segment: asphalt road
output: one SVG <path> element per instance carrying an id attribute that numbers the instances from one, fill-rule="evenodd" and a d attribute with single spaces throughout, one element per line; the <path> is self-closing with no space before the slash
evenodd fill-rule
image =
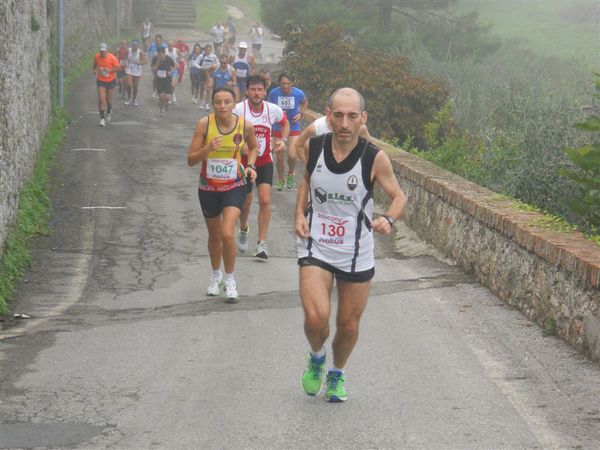
<path id="1" fill-rule="evenodd" d="M 90 448 L 251 449 L 496 448 L 600 448 L 600 369 L 556 338 L 542 338 L 541 329 L 504 304 L 455 267 L 428 254 L 425 246 L 400 227 L 395 238 L 377 240 L 377 268 L 370 301 L 362 323 L 360 340 L 347 368 L 348 403 L 335 405 L 303 394 L 299 385 L 308 347 L 303 334 L 293 233 L 294 191 L 274 192 L 270 239 L 271 257 L 266 263 L 244 255 L 238 259 L 236 274 L 242 301 L 227 305 L 222 298 L 206 298 L 205 289 L 210 275 L 206 230 L 198 204 L 196 187 L 198 168 L 187 168 L 186 154 L 196 120 L 203 114 L 190 101 L 188 79 L 177 91 L 178 104 L 160 120 L 146 71 L 142 82 L 139 107 L 126 107 L 116 99 L 112 122 L 105 128 L 98 127 L 94 79 L 87 73 L 72 89 L 68 107 L 73 119 L 53 177 L 53 236 L 34 241 L 34 264 L 18 294 L 14 312 L 33 316 L 0 329 L 0 448 Z M 251 242 L 256 242 L 256 225 L 251 229 Z M 255 224 L 256 204 L 251 215 Z"/>

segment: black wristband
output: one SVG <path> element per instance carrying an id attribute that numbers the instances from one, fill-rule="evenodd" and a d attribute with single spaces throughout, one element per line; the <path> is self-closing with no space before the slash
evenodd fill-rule
<path id="1" fill-rule="evenodd" d="M 253 164 L 247 164 L 247 166 L 245 167 L 253 169 L 255 172 L 256 170 L 256 166 Z"/>
<path id="2" fill-rule="evenodd" d="M 394 221 L 391 216 L 387 215 L 386 216 L 385 214 L 381 216 L 386 219 L 390 225 L 391 226 L 393 226 L 394 222 Z"/>

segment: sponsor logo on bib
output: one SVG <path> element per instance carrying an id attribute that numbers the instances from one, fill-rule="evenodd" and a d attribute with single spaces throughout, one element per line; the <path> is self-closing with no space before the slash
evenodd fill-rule
<path id="1" fill-rule="evenodd" d="M 322 188 L 318 188 L 314 191 L 315 193 L 315 197 L 318 203 L 322 204 L 326 202 L 327 200 L 327 194 Z"/>
<path id="2" fill-rule="evenodd" d="M 352 196 L 338 193 L 328 193 L 320 187 L 315 189 L 314 194 L 316 199 L 319 204 L 322 204 L 326 202 L 335 203 L 350 204 L 354 202 Z"/>

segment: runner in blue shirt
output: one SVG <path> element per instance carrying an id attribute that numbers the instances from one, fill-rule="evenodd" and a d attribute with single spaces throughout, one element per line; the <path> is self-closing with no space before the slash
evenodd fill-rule
<path id="1" fill-rule="evenodd" d="M 211 75 L 212 79 L 213 87 L 212 86 L 213 92 L 218 89 L 225 87 L 231 87 L 235 86 L 236 82 L 236 76 L 235 71 L 232 66 L 228 64 L 228 56 L 223 53 L 219 56 L 219 63 L 212 66 L 209 71 Z"/>
<path id="2" fill-rule="evenodd" d="M 303 91 L 293 86 L 294 80 L 293 76 L 283 71 L 278 78 L 279 86 L 270 91 L 268 97 L 268 101 L 281 107 L 285 112 L 290 123 L 289 141 L 287 150 L 288 156 L 288 164 L 287 183 L 285 178 L 285 160 L 284 152 L 278 152 L 276 164 L 279 178 L 277 185 L 277 190 L 282 191 L 287 184 L 287 189 L 294 189 L 296 185 L 295 178 L 295 172 L 297 156 L 295 143 L 300 133 L 300 123 L 304 112 L 308 106 L 308 102 Z M 281 138 L 279 127 L 275 124 L 273 128 L 273 136 L 277 138 Z"/>

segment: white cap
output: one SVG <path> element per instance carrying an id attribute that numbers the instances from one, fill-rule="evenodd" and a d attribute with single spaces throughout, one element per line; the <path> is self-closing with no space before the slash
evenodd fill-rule
<path id="1" fill-rule="evenodd" d="M 99 50 L 102 51 L 107 51 L 107 47 L 108 48 L 106 43 L 101 43 L 99 47 Z"/>
<path id="2" fill-rule="evenodd" d="M 247 43 L 245 41 L 241 41 L 238 46 L 240 48 L 242 48 L 247 49 L 248 47 Z"/>

